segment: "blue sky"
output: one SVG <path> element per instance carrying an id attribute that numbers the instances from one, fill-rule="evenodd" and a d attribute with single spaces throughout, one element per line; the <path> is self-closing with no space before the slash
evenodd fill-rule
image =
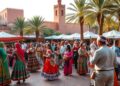
<path id="1" fill-rule="evenodd" d="M 0 11 L 4 9 L 5 8 L 13 8 L 24 9 L 24 12 L 25 18 L 31 18 L 32 16 L 39 15 L 44 17 L 46 19 L 44 20 L 53 21 L 53 5 L 57 4 L 57 0 L 0 0 Z M 66 6 L 66 8 L 70 6 L 69 4 L 74 1 L 72 0 L 62 0 L 62 4 L 65 4 Z"/>

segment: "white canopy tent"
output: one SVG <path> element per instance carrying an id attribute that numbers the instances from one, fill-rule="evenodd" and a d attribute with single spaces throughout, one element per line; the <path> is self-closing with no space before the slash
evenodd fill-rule
<path id="1" fill-rule="evenodd" d="M 44 38 L 46 39 L 57 39 L 58 36 L 54 35 L 50 36 Z"/>
<path id="2" fill-rule="evenodd" d="M 73 39 L 70 35 L 66 35 L 61 39 L 66 40 L 73 40 Z"/>
<path id="3" fill-rule="evenodd" d="M 119 38 L 120 38 L 120 32 L 116 31 L 117 30 L 113 30 L 105 33 L 103 33 L 103 37 L 104 36 L 108 38 L 116 38 L 114 39 Z"/>
<path id="4" fill-rule="evenodd" d="M 56 36 L 58 35 L 54 35 L 50 36 L 44 38 L 46 39 L 65 39 L 69 37 L 69 35 L 62 34 L 60 35 Z"/>
<path id="5" fill-rule="evenodd" d="M 24 37 L 18 36 L 4 32 L 0 32 L 0 41 L 7 42 L 16 41 L 24 39 L 22 38 Z"/>
<path id="6" fill-rule="evenodd" d="M 80 34 L 78 33 L 73 33 L 75 34 L 68 35 L 62 34 L 58 36 L 54 35 L 53 36 L 45 37 L 45 39 L 58 39 L 69 40 L 80 39 Z M 87 32 L 84 33 L 84 38 L 86 39 L 97 38 L 98 36 L 98 35 L 92 32 L 87 31 Z"/>
<path id="7" fill-rule="evenodd" d="M 26 35 L 23 37 L 28 38 L 36 38 L 36 36 L 34 35 Z"/>
<path id="8" fill-rule="evenodd" d="M 64 37 L 68 36 L 64 34 L 62 34 L 58 36 L 55 38 L 60 39 L 64 39 Z"/>
<path id="9" fill-rule="evenodd" d="M 78 33 L 73 33 L 75 34 L 68 35 L 64 35 L 62 39 L 69 40 L 80 39 L 80 34 Z"/>
<path id="10" fill-rule="evenodd" d="M 17 37 L 16 35 L 11 34 L 4 32 L 0 32 L 0 38 L 6 38 Z"/>
<path id="11" fill-rule="evenodd" d="M 98 35 L 92 32 L 88 31 L 84 33 L 84 38 L 86 39 L 97 38 L 98 36 Z"/>
<path id="12" fill-rule="evenodd" d="M 71 35 L 70 34 L 71 39 L 80 39 L 80 34 L 79 33 L 75 33 Z"/>

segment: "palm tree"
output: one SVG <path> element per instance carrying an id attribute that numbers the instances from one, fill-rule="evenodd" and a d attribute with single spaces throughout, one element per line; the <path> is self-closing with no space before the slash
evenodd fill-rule
<path id="1" fill-rule="evenodd" d="M 71 14 L 70 12 L 67 16 L 67 22 L 70 22 L 79 23 L 80 27 L 80 31 L 81 37 L 80 35 L 81 38 L 79 39 L 83 40 L 84 39 L 83 34 L 83 30 L 84 20 L 85 14 L 86 4 L 86 0 L 74 0 L 74 3 L 70 3 L 71 8 L 70 6 L 68 9 L 73 12 Z"/>
<path id="2" fill-rule="evenodd" d="M 118 19 L 118 21 L 119 25 L 118 23 L 119 29 L 120 32 L 120 0 L 113 0 L 113 3 L 111 7 L 113 8 L 111 8 L 112 12 L 114 12 L 117 19 Z"/>
<path id="3" fill-rule="evenodd" d="M 40 33 L 41 32 L 43 31 L 41 30 L 45 28 L 46 27 L 42 24 L 44 23 L 44 19 L 40 16 L 35 16 L 30 20 L 28 20 L 30 28 L 35 32 L 36 36 L 36 40 L 38 40 Z"/>
<path id="4" fill-rule="evenodd" d="M 29 26 L 25 28 L 24 31 L 25 36 L 26 35 L 30 35 L 34 33 L 34 30 L 30 28 L 29 27 Z"/>
<path id="5" fill-rule="evenodd" d="M 91 28 L 97 25 L 95 24 L 97 23 L 95 17 L 95 15 L 91 14 L 93 15 L 89 14 L 86 14 L 85 19 L 84 20 L 85 24 L 89 26 L 89 30 L 93 29 Z"/>
<path id="6" fill-rule="evenodd" d="M 114 28 L 117 29 L 118 28 L 118 24 L 114 18 L 113 14 L 109 15 L 106 15 L 105 17 L 104 26 L 103 27 L 105 32 L 108 31 L 109 31 Z"/>
<path id="7" fill-rule="evenodd" d="M 90 0 L 89 4 L 89 8 L 87 9 L 88 13 L 91 13 L 92 15 L 96 15 L 96 19 L 99 26 L 99 33 L 98 31 L 99 35 L 102 35 L 103 31 L 103 26 L 104 22 L 105 14 L 107 14 L 111 11 L 110 10 L 108 7 L 111 3 L 112 0 Z"/>
<path id="8" fill-rule="evenodd" d="M 17 18 L 14 24 L 14 27 L 15 31 L 19 31 L 20 32 L 20 36 L 23 36 L 23 30 L 27 25 L 24 18 Z"/>

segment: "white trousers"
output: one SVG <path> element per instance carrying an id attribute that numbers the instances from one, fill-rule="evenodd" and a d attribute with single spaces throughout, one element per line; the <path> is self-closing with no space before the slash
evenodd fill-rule
<path id="1" fill-rule="evenodd" d="M 111 71 L 96 71 L 96 75 L 95 79 L 94 86 L 114 86 L 114 70 L 109 70 Z"/>

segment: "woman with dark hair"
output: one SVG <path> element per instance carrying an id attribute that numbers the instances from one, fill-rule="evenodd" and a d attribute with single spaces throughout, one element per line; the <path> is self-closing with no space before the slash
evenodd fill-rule
<path id="1" fill-rule="evenodd" d="M 43 67 L 42 74 L 41 75 L 48 80 L 53 80 L 58 79 L 59 74 L 60 76 L 58 65 L 57 66 L 55 62 L 54 61 L 52 53 L 53 55 L 53 53 L 51 49 L 51 47 L 49 43 L 46 48 L 47 48 L 46 51 L 46 56 L 45 54 L 46 59 Z"/>
<path id="2" fill-rule="evenodd" d="M 37 60 L 38 60 L 40 65 L 43 65 L 43 59 L 42 55 L 43 51 L 43 48 L 41 44 L 37 44 L 36 49 L 36 54 Z"/>
<path id="3" fill-rule="evenodd" d="M 78 74 L 83 75 L 85 75 L 88 71 L 87 61 L 88 55 L 86 48 L 86 44 L 82 42 L 81 41 L 80 47 L 78 51 L 79 56 L 78 60 L 78 64 L 77 69 Z"/>
<path id="4" fill-rule="evenodd" d="M 72 62 L 73 52 L 71 50 L 70 45 L 67 45 L 66 50 L 64 54 L 64 58 L 63 56 L 64 62 L 64 75 L 67 76 L 71 74 L 72 74 Z"/>
<path id="5" fill-rule="evenodd" d="M 73 53 L 73 57 L 75 66 L 75 69 L 77 69 L 77 62 L 79 54 L 78 56 L 78 54 L 79 44 L 76 40 L 73 45 L 73 50 L 72 48 Z"/>
<path id="6" fill-rule="evenodd" d="M 0 86 L 6 86 L 10 84 L 11 82 L 9 70 L 8 65 L 7 55 L 4 49 L 4 43 L 0 42 Z"/>
<path id="7" fill-rule="evenodd" d="M 28 53 L 28 62 L 27 67 L 30 72 L 35 72 L 40 69 L 40 65 L 36 57 L 36 51 L 34 46 L 31 42 L 30 45 L 27 51 Z"/>
<path id="8" fill-rule="evenodd" d="M 60 64 L 59 56 L 60 54 L 59 49 L 57 45 L 55 45 L 54 54 L 55 63 L 59 66 Z"/>
<path id="9" fill-rule="evenodd" d="M 26 79 L 30 76 L 28 71 L 27 71 L 25 66 L 26 62 L 25 64 L 24 52 L 21 47 L 20 43 L 16 43 L 15 46 L 15 53 L 14 51 L 13 56 L 16 60 L 16 61 L 13 68 L 11 79 L 15 81 L 18 81 L 17 84 L 20 84 L 20 80 L 24 80 L 22 81 L 25 82 L 25 78 Z"/>

